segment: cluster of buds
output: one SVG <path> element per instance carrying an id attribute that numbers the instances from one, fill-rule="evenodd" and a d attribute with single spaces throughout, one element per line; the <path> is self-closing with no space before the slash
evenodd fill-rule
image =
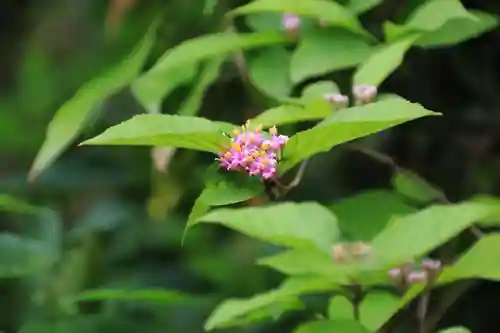
<path id="1" fill-rule="evenodd" d="M 363 242 L 356 242 L 352 243 L 342 243 L 332 246 L 332 256 L 333 260 L 337 263 L 347 263 L 359 260 L 364 258 L 371 253 L 371 246 Z"/>
<path id="2" fill-rule="evenodd" d="M 270 179 L 275 177 L 277 169 L 278 159 L 280 151 L 285 145 L 289 138 L 283 135 L 278 135 L 276 127 L 270 128 L 268 132 L 262 132 L 262 126 L 257 126 L 252 130 L 248 122 L 239 129 L 234 129 L 229 148 L 220 154 L 216 160 L 220 162 L 220 167 L 224 168 L 229 171 L 242 171 L 247 173 L 252 176 L 258 176 L 264 179 Z"/>
<path id="3" fill-rule="evenodd" d="M 370 103 L 374 101 L 377 95 L 377 87 L 372 85 L 368 85 L 360 84 L 361 85 L 356 85 L 354 86 L 352 91 L 355 101 L 356 105 L 361 105 Z"/>
<path id="4" fill-rule="evenodd" d="M 441 262 L 437 260 L 427 259 L 423 259 L 417 266 L 415 262 L 409 262 L 399 267 L 391 269 L 388 273 L 390 279 L 398 288 L 403 290 L 412 285 L 419 284 L 427 284 L 433 282 L 437 277 L 441 269 Z"/>
<path id="5" fill-rule="evenodd" d="M 282 25 L 288 36 L 292 38 L 296 38 L 298 34 L 299 29 L 301 25 L 301 19 L 299 15 L 288 13 L 284 13 L 282 19 Z"/>
<path id="6" fill-rule="evenodd" d="M 323 96 L 326 101 L 331 104 L 334 109 L 339 109 L 347 107 L 349 104 L 349 98 L 346 96 L 339 93 L 328 93 Z"/>

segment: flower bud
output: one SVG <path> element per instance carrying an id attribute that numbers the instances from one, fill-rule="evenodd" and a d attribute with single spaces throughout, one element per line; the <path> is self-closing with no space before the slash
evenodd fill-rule
<path id="1" fill-rule="evenodd" d="M 407 277 L 407 281 L 408 285 L 419 284 L 427 283 L 428 277 L 427 271 L 412 271 Z"/>
<path id="2" fill-rule="evenodd" d="M 371 249 L 372 249 L 370 245 L 363 242 L 358 242 L 350 244 L 349 245 L 349 252 L 354 258 L 359 259 L 359 258 L 364 257 L 371 253 Z"/>
<path id="3" fill-rule="evenodd" d="M 400 284 L 402 282 L 403 278 L 403 274 L 401 268 L 393 268 L 388 271 L 388 275 L 391 281 L 396 284 Z"/>
<path id="4" fill-rule="evenodd" d="M 377 95 L 377 87 L 372 85 L 367 85 L 362 84 L 358 85 L 353 86 L 353 95 L 357 104 L 366 104 L 372 102 L 373 102 Z"/>
<path id="5" fill-rule="evenodd" d="M 428 275 L 430 280 L 435 280 L 439 273 L 441 269 L 441 263 L 439 260 L 427 259 L 423 259 L 421 263 L 421 267 L 426 271 Z"/>
<path id="6" fill-rule="evenodd" d="M 282 20 L 282 25 L 286 32 L 288 36 L 292 38 L 296 38 L 301 24 L 301 20 L 300 16 L 294 14 L 288 13 L 287 13 L 283 15 Z"/>
<path id="7" fill-rule="evenodd" d="M 349 98 L 347 96 L 337 93 L 330 93 L 324 95 L 324 99 L 331 104 L 334 108 L 339 109 L 347 107 L 349 102 Z"/>
<path id="8" fill-rule="evenodd" d="M 341 263 L 345 262 L 348 256 L 348 254 L 347 252 L 344 244 L 337 244 L 332 247 L 332 252 L 331 252 L 333 260 L 336 262 Z"/>

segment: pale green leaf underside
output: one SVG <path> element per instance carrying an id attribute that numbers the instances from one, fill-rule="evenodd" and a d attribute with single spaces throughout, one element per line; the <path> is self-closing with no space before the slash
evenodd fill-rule
<path id="1" fill-rule="evenodd" d="M 316 154 L 330 150 L 334 146 L 365 136 L 372 134 L 408 121 L 427 116 L 439 114 L 428 110 L 417 104 L 398 98 L 388 100 L 374 103 L 363 106 L 340 110 L 336 112 L 330 117 L 311 129 L 300 132 L 291 137 L 284 151 L 284 159 L 279 171 L 284 172 L 303 160 L 308 158 Z"/>
<path id="2" fill-rule="evenodd" d="M 338 237 L 337 222 L 335 216 L 327 209 L 319 204 L 310 202 L 302 203 L 293 203 L 290 202 L 263 207 L 251 207 L 236 209 L 217 209 L 198 219 L 195 223 L 209 223 L 220 224 L 252 237 L 275 244 L 298 248 L 317 248 L 329 251 L 330 247 Z"/>
<path id="3" fill-rule="evenodd" d="M 190 39 L 167 51 L 148 72 L 144 74 L 135 81 L 132 87 L 134 94 L 142 104 L 148 109 L 153 107 L 159 105 L 165 94 L 172 86 L 169 80 L 174 80 L 175 85 L 178 82 L 176 76 L 179 70 L 187 68 L 197 66 L 200 61 L 211 57 L 225 54 L 242 49 L 256 48 L 261 46 L 285 43 L 287 42 L 286 38 L 283 34 L 275 32 L 271 32 L 240 34 L 229 32 L 224 32 L 194 38 Z"/>
<path id="4" fill-rule="evenodd" d="M 58 157 L 62 152 L 80 133 L 97 108 L 104 99 L 120 90 L 130 83 L 139 73 L 154 43 L 157 24 L 155 23 L 150 28 L 146 35 L 136 48 L 124 61 L 108 71 L 101 76 L 97 77 L 81 87 L 72 98 L 63 104 L 56 112 L 47 129 L 46 138 L 36 157 L 29 174 L 29 179 L 34 179 Z"/>
<path id="5" fill-rule="evenodd" d="M 229 143 L 228 138 L 221 134 L 221 131 L 233 126 L 226 123 L 213 122 L 204 118 L 170 115 L 151 114 L 149 115 L 138 115 L 122 123 L 108 129 L 100 135 L 82 143 L 82 145 L 135 145 L 183 148 L 218 153 Z"/>

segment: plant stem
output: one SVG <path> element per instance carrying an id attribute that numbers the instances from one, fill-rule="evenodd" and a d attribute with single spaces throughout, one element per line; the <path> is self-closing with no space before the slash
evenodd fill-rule
<path id="1" fill-rule="evenodd" d="M 420 298 L 418 302 L 417 309 L 418 329 L 418 333 L 426 333 L 427 331 L 426 326 L 426 320 L 427 309 L 429 301 L 430 295 L 430 290 L 426 290 Z"/>

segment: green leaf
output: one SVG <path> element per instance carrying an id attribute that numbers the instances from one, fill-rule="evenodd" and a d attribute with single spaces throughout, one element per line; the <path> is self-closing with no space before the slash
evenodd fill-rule
<path id="1" fill-rule="evenodd" d="M 290 105 L 283 105 L 267 110 L 261 114 L 250 120 L 251 124 L 262 125 L 264 128 L 272 126 L 277 126 L 305 121 L 324 119 L 332 114 L 332 111 L 330 107 L 316 107 L 314 104 L 310 103 L 303 108 Z"/>
<path id="2" fill-rule="evenodd" d="M 332 93 L 340 93 L 340 90 L 337 84 L 331 81 L 319 81 L 308 85 L 303 89 L 301 99 L 309 102 L 313 101 L 313 102 L 319 99 L 324 100 L 324 95 Z M 325 104 L 329 106 L 330 114 L 332 109 L 329 103 L 325 102 Z"/>
<path id="3" fill-rule="evenodd" d="M 364 192 L 360 194 L 344 199 L 331 206 L 332 211 L 336 214 L 339 220 L 339 226 L 342 234 L 353 240 L 360 240 L 367 241 L 371 240 L 386 226 L 390 219 L 396 216 L 406 215 L 415 212 L 416 208 L 410 206 L 404 201 L 402 197 L 393 192 L 385 190 L 375 190 Z M 358 208 L 363 206 L 363 210 Z"/>
<path id="4" fill-rule="evenodd" d="M 101 76 L 95 78 L 81 87 L 71 99 L 66 102 L 59 108 L 48 126 L 45 140 L 36 157 L 29 174 L 29 179 L 33 180 L 57 158 L 67 146 L 71 144 L 81 132 L 102 102 L 111 95 L 117 92 L 126 86 L 139 74 L 148 55 L 154 43 L 157 25 L 155 22 L 150 28 L 146 35 L 143 39 L 126 59 L 115 67 L 106 72 Z"/>
<path id="5" fill-rule="evenodd" d="M 7 211 L 17 213 L 39 214 L 44 210 L 43 208 L 31 205 L 11 196 L 7 195 L 0 195 L 0 211 Z"/>
<path id="6" fill-rule="evenodd" d="M 435 31 L 424 34 L 416 41 L 415 45 L 423 47 L 452 46 L 478 36 L 493 29 L 498 26 L 498 18 L 488 13 L 472 10 L 469 13 L 473 15 L 476 19 L 471 19 L 470 17 L 451 20 L 445 23 L 442 27 Z"/>
<path id="7" fill-rule="evenodd" d="M 485 205 L 489 207 L 489 214 L 483 219 L 477 222 L 479 225 L 488 227 L 493 226 L 500 224 L 500 198 L 490 196 L 486 195 L 479 195 L 474 197 L 469 201 L 479 203 Z"/>
<path id="8" fill-rule="evenodd" d="M 408 121 L 431 115 L 439 115 L 437 113 L 427 110 L 417 103 L 412 103 L 403 99 L 397 98 L 373 103 L 363 106 L 339 110 L 333 113 L 333 115 L 314 127 L 305 131 L 299 132 L 291 137 L 284 150 L 284 160 L 280 166 L 281 174 L 298 163 L 318 153 L 327 151 L 335 146 L 351 140 L 372 134 Z"/>
<path id="9" fill-rule="evenodd" d="M 225 56 L 221 56 L 210 60 L 206 65 L 200 76 L 200 77 L 195 87 L 192 89 L 190 94 L 186 100 L 182 104 L 178 112 L 179 115 L 186 116 L 193 116 L 197 113 L 200 108 L 202 104 L 205 93 L 208 89 L 218 78 L 220 69 L 225 59 Z"/>
<path id="10" fill-rule="evenodd" d="M 344 319 L 338 320 L 321 320 L 309 322 L 303 324 L 296 329 L 293 333 L 331 333 L 335 332 L 358 333 L 372 333 L 367 329 L 360 323 L 356 321 L 352 320 Z"/>
<path id="11" fill-rule="evenodd" d="M 45 246 L 43 242 L 29 238 L 19 236 L 14 234 L 2 233 L 0 236 L 0 278 L 11 278 L 24 276 L 34 274 L 49 266 L 52 262 L 53 258 Z"/>
<path id="12" fill-rule="evenodd" d="M 413 214 L 398 218 L 392 221 L 372 242 L 373 250 L 377 257 L 377 263 L 382 266 L 396 265 L 423 255 L 452 238 L 471 225 L 476 221 L 488 216 L 489 212 L 489 206 L 475 203 L 460 203 L 462 204 L 444 205 L 434 205 Z"/>
<path id="13" fill-rule="evenodd" d="M 297 83 L 314 76 L 326 74 L 334 71 L 353 67 L 367 59 L 370 55 L 372 50 L 370 44 L 355 34 L 344 29 L 337 28 L 333 28 L 318 29 L 307 31 L 302 37 L 298 46 L 293 54 L 291 61 L 291 77 L 293 82 Z"/>
<path id="14" fill-rule="evenodd" d="M 245 16 L 245 21 L 250 28 L 254 31 L 283 31 L 283 27 L 282 22 L 283 14 L 278 12 L 260 12 L 258 13 L 252 14 Z M 314 19 L 307 17 L 301 17 L 301 21 L 300 28 L 301 32 L 316 28 L 317 23 Z"/>
<path id="15" fill-rule="evenodd" d="M 382 291 L 370 291 L 363 300 L 360 305 L 360 320 L 362 324 L 370 330 L 375 332 L 379 330 L 382 325 L 390 319 L 400 308 L 400 298 L 391 293 Z"/>
<path id="16" fill-rule="evenodd" d="M 500 261 L 500 233 L 487 234 L 477 242 L 474 246 L 458 259 L 456 263 L 450 267 L 446 267 L 439 278 L 438 282 L 442 283 L 446 283 L 462 279 L 484 279 L 500 281 L 500 268 L 497 263 Z"/>
<path id="17" fill-rule="evenodd" d="M 167 51 L 148 72 L 144 74 L 136 80 L 132 86 L 134 94 L 141 104 L 147 109 L 157 109 L 166 93 L 179 83 L 178 73 L 183 74 L 185 79 L 190 76 L 189 68 L 196 67 L 200 61 L 211 57 L 225 54 L 242 49 L 254 48 L 267 45 L 279 44 L 287 42 L 286 37 L 280 33 L 270 32 L 260 33 L 238 34 L 229 32 L 207 35 L 190 39 Z"/>
<path id="18" fill-rule="evenodd" d="M 336 295 L 331 298 L 329 302 L 328 309 L 328 318 L 331 320 L 348 319 L 352 320 L 356 318 L 354 318 L 354 307 L 349 299 L 342 295 Z"/>
<path id="19" fill-rule="evenodd" d="M 222 328 L 239 325 L 247 324 L 253 322 L 259 321 L 267 317 L 279 317 L 283 312 L 301 308 L 302 304 L 295 296 L 291 296 L 278 290 L 273 290 L 268 292 L 256 295 L 248 299 L 230 299 L 225 301 L 215 309 L 208 319 L 204 327 L 206 331 L 218 328 Z"/>
<path id="20" fill-rule="evenodd" d="M 259 259 L 257 263 L 263 266 L 269 267 L 286 275 L 297 276 L 311 275 L 316 276 L 328 278 L 333 284 L 348 284 L 353 273 L 352 267 L 344 265 L 336 265 L 333 260 L 330 254 L 323 251 L 312 249 L 292 249 L 267 257 Z"/>
<path id="21" fill-rule="evenodd" d="M 257 0 L 239 7 L 233 10 L 230 14 L 235 15 L 242 15 L 266 12 L 293 13 L 313 18 L 331 25 L 343 27 L 349 30 L 371 37 L 362 27 L 357 18 L 348 10 L 337 3 L 324 0 L 297 0 L 293 1 L 271 0 Z"/>
<path id="22" fill-rule="evenodd" d="M 354 76 L 354 84 L 380 85 L 402 62 L 405 54 L 420 35 L 412 34 L 387 45 L 383 45 L 376 50 L 372 54 L 357 70 Z"/>
<path id="23" fill-rule="evenodd" d="M 442 330 L 441 330 L 437 333 L 470 333 L 472 332 L 468 329 L 464 327 L 451 327 L 453 328 L 449 328 Z"/>
<path id="24" fill-rule="evenodd" d="M 359 15 L 370 10 L 376 6 L 382 3 L 382 0 L 350 0 L 347 5 L 347 8 L 351 11 Z"/>
<path id="25" fill-rule="evenodd" d="M 211 183 L 205 187 L 200 195 L 196 200 L 188 219 L 186 230 L 195 224 L 197 219 L 201 217 L 207 213 L 211 207 L 229 205 L 245 201 L 263 194 L 264 190 L 261 182 L 256 179 L 258 178 L 250 178 L 244 175 L 246 181 L 237 183 L 231 182 L 224 180 Z"/>
<path id="26" fill-rule="evenodd" d="M 193 297 L 182 294 L 179 292 L 159 289 L 157 290 L 152 289 L 142 290 L 111 289 L 97 289 L 95 290 L 88 290 L 71 297 L 70 301 L 73 302 L 100 301 L 140 301 L 162 303 L 176 303 L 184 301 L 193 300 Z"/>
<path id="27" fill-rule="evenodd" d="M 224 145 L 228 143 L 228 139 L 220 133 L 224 126 L 232 126 L 229 124 L 213 122 L 204 118 L 172 115 L 151 114 L 149 115 L 138 115 L 122 123 L 107 129 L 107 130 L 98 136 L 81 143 L 81 145 L 126 145 L 165 146 L 190 149 L 218 153 L 223 149 Z"/>
<path id="28" fill-rule="evenodd" d="M 408 170 L 404 169 L 398 169 L 394 175 L 392 181 L 394 187 L 397 191 L 403 195 L 422 203 L 428 203 L 435 200 L 446 201 L 445 195 L 434 186 L 425 181 L 425 180 L 416 174 Z"/>
<path id="29" fill-rule="evenodd" d="M 335 216 L 327 209 L 319 204 L 311 202 L 299 203 L 288 202 L 264 207 L 252 207 L 236 209 L 217 209 L 198 219 L 195 223 L 211 223 L 220 224 L 255 238 L 268 242 L 280 245 L 298 248 L 319 248 L 328 251 L 338 236 L 337 222 Z"/>
<path id="30" fill-rule="evenodd" d="M 405 27 L 410 30 L 423 31 L 436 31 L 442 27 L 451 20 L 458 19 L 470 19 L 475 20 L 476 18 L 465 9 L 459 0 L 434 0 L 425 2 L 415 10 L 405 23 Z"/>
<path id="31" fill-rule="evenodd" d="M 280 47 L 273 47 L 260 50 L 256 56 L 252 60 L 248 62 L 248 66 L 249 76 L 253 84 L 261 91 L 269 96 L 279 100 L 286 98 L 290 95 L 292 88 L 292 84 L 290 80 L 290 63 L 291 53 L 284 48 Z"/>
<path id="32" fill-rule="evenodd" d="M 301 295 L 314 293 L 334 291 L 339 289 L 339 286 L 332 281 L 328 278 L 315 276 L 311 275 L 312 276 L 303 275 L 305 276 L 295 276 L 286 278 L 279 288 L 280 292 L 284 294 L 291 295 Z"/>

